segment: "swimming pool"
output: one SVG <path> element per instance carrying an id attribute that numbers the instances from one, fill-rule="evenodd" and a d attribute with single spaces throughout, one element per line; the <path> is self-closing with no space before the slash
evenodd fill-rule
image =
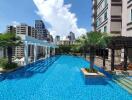
<path id="1" fill-rule="evenodd" d="M 29 65 L 14 72 L 8 74 L 4 74 L 4 75 L 0 82 L 0 100 L 121 100 L 132 100 L 132 95 L 131 95 L 126 91 L 120 87 L 120 86 L 113 82 L 109 79 L 105 79 L 105 84 L 99 84 L 87 85 L 84 83 L 84 79 L 83 76 L 80 71 L 80 68 L 84 66 L 88 66 L 90 62 L 88 62 L 83 59 L 78 57 L 70 56 L 62 55 L 64 56 L 57 56 L 49 58 L 48 59 L 39 61 L 33 64 Z"/>

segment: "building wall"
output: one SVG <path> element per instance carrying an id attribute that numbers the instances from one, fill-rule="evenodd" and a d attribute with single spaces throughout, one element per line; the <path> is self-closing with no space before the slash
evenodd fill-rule
<path id="1" fill-rule="evenodd" d="M 114 36 L 118 36 L 121 35 L 121 30 L 122 24 L 121 24 L 122 8 L 122 2 L 119 1 L 121 0 L 97 0 L 97 1 L 96 7 L 94 3 L 96 2 L 96 0 L 93 0 L 93 15 L 96 15 L 94 16 L 93 17 L 93 30 L 95 31 L 104 32 L 111 33 L 110 35 Z"/>
<path id="2" fill-rule="evenodd" d="M 12 26 L 13 25 L 8 25 L 7 28 L 6 32 L 9 33 L 16 33 L 16 27 Z M 15 54 L 15 48 L 13 48 L 13 54 L 12 54 L 14 58 Z"/>
<path id="3" fill-rule="evenodd" d="M 111 36 L 123 36 L 132 37 L 132 1 L 130 0 L 107 0 L 107 3 L 106 5 L 105 2 L 106 0 L 97 0 L 97 5 L 96 2 L 95 4 L 96 0 L 93 0 L 93 13 L 96 13 L 92 15 L 96 15 L 97 12 L 97 16 L 93 16 L 93 23 L 96 23 L 96 25 L 93 24 L 93 30 L 96 31 L 104 32 L 104 27 L 108 27 L 107 28 L 106 32 L 109 33 L 110 33 Z M 115 54 L 116 58 L 114 58 L 118 61 L 123 61 L 124 51 L 123 49 L 121 50 L 116 50 Z M 132 49 L 129 49 L 128 51 L 129 61 L 131 61 L 132 63 Z M 104 12 L 107 12 L 107 18 L 108 19 L 104 20 L 104 16 L 102 16 L 106 13 Z M 111 52 L 109 49 L 109 60 L 111 57 Z M 98 25 L 98 21 L 101 20 L 101 21 Z M 118 58 L 123 58 L 121 59 L 116 59 Z M 96 7 L 95 5 L 96 3 Z"/>
<path id="4" fill-rule="evenodd" d="M 27 26 L 29 25 L 23 24 L 19 24 L 21 25 L 16 26 L 16 35 L 22 34 L 25 35 L 31 35 L 31 33 L 32 32 L 28 30 L 31 29 Z M 20 58 L 24 57 L 24 45 L 22 43 L 22 45 L 15 48 L 15 57 Z M 30 33 L 28 33 L 29 31 Z"/>
<path id="5" fill-rule="evenodd" d="M 123 0 L 123 4 L 122 17 L 124 20 L 122 22 L 122 35 L 125 36 L 132 36 L 132 1 L 128 0 Z"/>
<path id="6" fill-rule="evenodd" d="M 104 32 L 108 32 L 109 34 L 110 31 L 109 24 L 110 26 L 109 21 L 109 15 L 110 11 L 107 9 L 109 9 L 108 5 L 109 7 L 109 2 L 106 0 L 97 0 L 97 6 L 96 4 L 95 8 L 93 12 L 97 13 L 97 16 L 95 13 L 96 16 L 94 18 L 95 23 L 94 21 L 95 25 L 96 23 L 95 27 L 97 27 L 93 29 L 96 29 L 96 31 Z M 93 1 L 96 2 L 96 0 Z"/>
<path id="7" fill-rule="evenodd" d="M 93 20 L 96 25 L 94 26 L 93 24 L 93 29 L 96 29 L 93 31 L 98 31 L 103 33 L 103 32 L 107 33 L 111 36 L 119 36 L 121 35 L 122 27 L 122 3 L 121 1 L 123 0 L 97 0 L 97 1 L 96 7 L 94 3 L 96 2 L 96 0 L 93 0 L 93 13 L 97 13 L 92 15 L 97 15 L 93 17 Z M 117 50 L 116 49 L 115 54 L 116 58 L 115 56 L 116 61 L 119 61 L 119 56 L 121 56 L 121 50 Z M 109 61 L 111 58 L 111 50 L 109 50 Z"/>
<path id="8" fill-rule="evenodd" d="M 20 36 L 21 34 L 24 35 L 30 36 L 40 40 L 45 40 L 49 42 L 53 42 L 53 38 L 45 27 L 45 26 L 42 20 L 36 20 L 35 23 L 35 27 L 28 26 L 28 25 L 23 23 L 19 25 L 15 26 L 17 27 L 11 26 L 7 26 L 7 32 L 16 33 L 16 35 Z M 19 58 L 25 57 L 24 56 L 24 44 L 21 44 L 23 45 L 13 48 L 13 56 Z M 32 58 L 34 55 L 34 47 L 33 45 L 29 45 L 28 48 L 29 49 L 28 56 Z M 44 49 L 45 48 L 41 47 L 36 48 L 38 49 L 38 53 L 40 54 L 44 54 Z"/>
<path id="9" fill-rule="evenodd" d="M 10 25 L 8 26 L 7 27 L 7 32 L 10 33 L 16 33 L 16 28 L 14 26 Z"/>
<path id="10" fill-rule="evenodd" d="M 111 17 L 109 21 L 110 21 L 110 32 L 112 36 L 121 36 L 122 22 L 122 0 L 110 0 L 111 2 L 111 6 L 110 11 L 111 9 L 110 16 Z"/>
<path id="11" fill-rule="evenodd" d="M 122 23 L 122 36 L 132 37 L 132 1 L 130 0 L 123 0 L 122 16 L 122 20 L 123 18 Z M 128 50 L 128 57 L 130 62 L 132 62 L 132 50 L 130 47 Z M 122 54 L 123 55 L 123 51 Z M 123 56 L 122 57 L 123 60 Z"/>

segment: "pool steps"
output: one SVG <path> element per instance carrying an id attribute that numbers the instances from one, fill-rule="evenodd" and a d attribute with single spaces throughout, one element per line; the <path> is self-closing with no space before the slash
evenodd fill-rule
<path id="1" fill-rule="evenodd" d="M 126 77 L 116 77 L 118 78 L 114 78 L 113 80 L 122 87 L 126 90 L 131 94 L 132 94 L 132 80 Z"/>

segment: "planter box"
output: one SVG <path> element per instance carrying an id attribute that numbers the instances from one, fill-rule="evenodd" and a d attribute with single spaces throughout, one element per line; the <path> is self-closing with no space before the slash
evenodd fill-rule
<path id="1" fill-rule="evenodd" d="M 101 72 L 94 73 L 90 73 L 85 70 L 85 68 L 81 68 L 81 70 L 83 74 L 86 86 L 87 85 L 103 85 L 107 84 L 106 79 L 103 78 L 105 78 L 104 74 L 100 73 Z"/>
<path id="2" fill-rule="evenodd" d="M 104 77 L 104 74 L 99 72 L 95 73 L 91 73 L 87 72 L 85 68 L 81 68 L 81 70 L 85 77 Z"/>

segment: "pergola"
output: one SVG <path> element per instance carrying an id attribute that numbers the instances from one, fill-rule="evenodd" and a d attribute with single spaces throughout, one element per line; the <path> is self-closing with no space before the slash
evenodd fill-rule
<path id="1" fill-rule="evenodd" d="M 108 46 L 109 49 L 111 49 L 111 70 L 113 71 L 114 70 L 114 66 L 115 60 L 114 61 L 115 55 L 115 50 L 119 50 L 124 49 L 124 61 L 123 62 L 124 70 L 127 70 L 127 66 L 128 66 L 127 62 L 128 58 L 127 60 L 128 56 L 128 49 L 131 48 L 132 48 L 132 37 L 118 36 L 116 37 L 112 37 L 111 40 L 110 44 Z"/>
<path id="2" fill-rule="evenodd" d="M 46 41 L 42 40 L 39 40 L 29 36 L 23 35 L 17 35 L 20 36 L 24 44 L 24 57 L 25 55 L 24 60 L 25 65 L 29 64 L 28 63 L 28 45 L 34 45 L 34 62 L 36 62 L 37 58 L 37 46 L 40 46 L 45 47 L 45 52 L 44 50 L 45 54 L 45 58 L 50 57 L 50 48 L 53 48 L 53 52 L 55 56 L 55 48 L 57 48 L 57 47 L 54 43 L 50 43 Z"/>

